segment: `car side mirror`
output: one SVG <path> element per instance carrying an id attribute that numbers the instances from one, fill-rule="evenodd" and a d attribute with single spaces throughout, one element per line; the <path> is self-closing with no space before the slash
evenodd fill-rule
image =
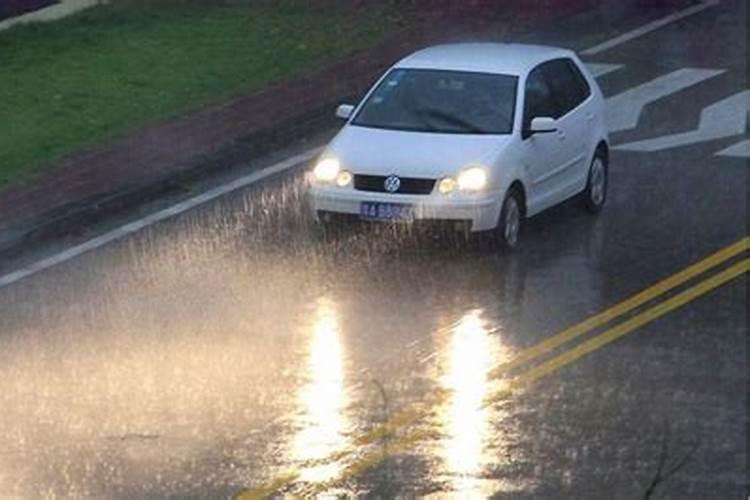
<path id="1" fill-rule="evenodd" d="M 342 104 L 338 106 L 336 112 L 336 116 L 341 119 L 348 120 L 354 112 L 355 106 L 347 104 Z"/>
<path id="2" fill-rule="evenodd" d="M 532 119 L 529 130 L 530 135 L 541 133 L 549 133 L 553 132 L 557 130 L 557 122 L 555 118 L 549 117 L 536 117 Z"/>

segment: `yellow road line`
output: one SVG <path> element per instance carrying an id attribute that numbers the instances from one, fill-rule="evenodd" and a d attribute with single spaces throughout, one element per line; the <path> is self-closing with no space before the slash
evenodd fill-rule
<path id="1" fill-rule="evenodd" d="M 750 245 L 750 237 L 746 237 L 741 240 L 692 265 L 621 302 L 616 305 L 577 324 L 521 352 L 511 360 L 495 368 L 490 374 L 490 378 L 497 378 L 514 368 L 549 352 L 563 344 L 568 342 L 595 329 L 669 291 L 712 268 L 749 249 Z"/>
<path id="2" fill-rule="evenodd" d="M 409 407 L 396 414 L 380 425 L 355 439 L 353 444 L 357 447 L 362 447 L 387 438 L 397 429 L 404 428 L 430 414 L 431 409 L 438 405 L 448 397 L 447 391 L 439 389 L 432 393 L 428 399 L 417 407 Z M 298 479 L 299 473 L 289 473 L 259 487 L 242 491 L 236 496 L 236 500 L 261 500 L 275 492 L 289 486 Z M 354 450 L 350 448 L 331 455 L 329 462 L 341 461 L 352 454 Z M 388 442 L 388 451 L 404 448 L 402 441 L 409 438 L 411 443 L 415 438 L 412 436 Z M 350 466 L 342 473 L 348 477 L 352 476 L 347 471 L 367 469 L 360 462 L 365 459 L 361 459 Z M 319 487 L 313 487 L 316 492 Z M 329 484 L 326 482 L 317 484 Z M 364 458 L 370 457 L 371 453 Z M 328 485 L 325 489 L 332 487 Z"/>
<path id="3" fill-rule="evenodd" d="M 368 453 L 362 457 L 346 467 L 339 477 L 328 481 L 306 485 L 299 493 L 300 498 L 314 498 L 337 485 L 348 478 L 354 477 L 362 473 L 368 469 L 384 461 L 388 456 L 405 451 L 413 445 L 428 439 L 433 439 L 441 437 L 434 432 L 422 430 L 416 430 L 392 442 L 390 442 L 384 447 L 376 451 Z"/>
<path id="4" fill-rule="evenodd" d="M 510 370 L 524 363 L 535 359 L 570 341 L 577 338 L 662 295 L 739 254 L 750 249 L 750 237 L 746 237 L 640 292 L 614 306 L 579 323 L 521 352 L 510 361 L 500 365 L 490 372 L 489 379 L 499 378 Z M 396 430 L 407 426 L 425 416 L 431 408 L 441 403 L 449 395 L 444 391 L 438 390 L 424 403 L 418 408 L 409 407 L 393 416 L 387 421 L 355 439 L 355 445 L 360 446 L 371 444 L 390 435 Z M 512 390 L 528 384 L 577 359 L 590 351 L 578 355 L 566 362 L 564 357 L 579 348 L 574 348 L 512 380 L 507 389 L 500 391 L 493 396 L 492 401 L 508 396 Z M 238 495 L 237 499 L 252 500 L 267 497 L 272 493 L 288 486 L 297 480 L 298 474 L 290 473 L 258 488 L 245 490 Z M 694 287 L 686 291 L 604 333 L 578 347 L 585 346 L 604 335 L 630 324 L 663 304 L 667 304 L 696 288 Z M 353 450 L 349 449 L 332 454 L 331 458 L 336 462 L 352 454 Z M 641 323 L 612 339 L 608 343 L 646 323 Z M 733 267 L 701 283 L 707 283 L 737 266 Z M 745 271 L 740 271 L 738 275 L 747 270 L 747 259 L 738 265 L 745 266 Z M 554 362 L 563 363 L 552 369 Z M 536 373 L 536 378 L 527 379 Z M 649 322 L 657 318 L 652 318 L 644 322 Z M 666 314 L 667 310 L 656 317 Z"/>
<path id="5" fill-rule="evenodd" d="M 614 306 L 579 323 L 521 352 L 511 360 L 493 369 L 489 375 L 489 379 L 496 379 L 515 367 L 544 355 L 558 347 L 589 332 L 681 285 L 693 278 L 723 263 L 750 248 L 750 237 L 746 237 L 717 252 L 640 292 Z M 356 446 L 370 444 L 390 434 L 394 429 L 403 427 L 419 419 L 425 413 L 415 408 L 408 408 L 392 417 L 380 426 L 355 439 Z M 445 398 L 445 394 L 441 393 L 428 400 L 426 406 L 433 406 Z"/>
<path id="6" fill-rule="evenodd" d="M 698 262 L 638 293 L 601 313 L 595 315 L 521 352 L 511 360 L 493 369 L 489 375 L 490 380 L 498 378 L 508 371 L 522 364 L 535 359 L 574 339 L 579 337 L 597 328 L 679 286 L 693 278 L 723 263 L 750 248 L 750 237 L 745 237 L 737 242 L 720 250 Z M 425 413 L 425 409 L 407 408 L 392 417 L 380 426 L 364 434 L 355 440 L 355 445 L 363 445 L 370 444 L 393 432 L 393 430 L 407 425 L 419 419 Z M 446 393 L 438 393 L 428 400 L 426 407 L 435 406 L 446 397 Z"/>
<path id="7" fill-rule="evenodd" d="M 245 490 L 235 498 L 243 500 L 262 500 L 296 481 L 299 477 L 298 472 L 292 472 L 285 475 L 281 476 L 261 487 Z"/>
<path id="8" fill-rule="evenodd" d="M 723 285 L 745 273 L 750 271 L 750 259 L 746 259 L 710 277 L 673 297 L 658 304 L 632 318 L 544 363 L 525 372 L 514 379 L 507 387 L 485 400 L 483 408 L 511 395 L 513 391 L 531 384 L 553 373 L 586 355 L 603 347 L 672 311 Z M 337 479 L 309 486 L 302 494 L 302 498 L 311 498 L 361 473 L 384 460 L 385 456 L 381 450 L 367 454 L 348 466 Z M 415 432 L 392 442 L 389 446 L 391 451 L 402 451 L 411 444 L 415 444 L 423 438 L 434 436 L 434 433 L 424 432 Z"/>
<path id="9" fill-rule="evenodd" d="M 750 259 L 746 259 L 706 279 L 676 295 L 654 306 L 618 325 L 586 341 L 543 363 L 528 370 L 510 382 L 508 391 L 526 386 L 550 374 L 590 353 L 603 347 L 670 312 L 723 285 L 745 273 L 750 271 Z M 504 390 L 491 397 L 489 401 L 503 399 L 506 395 Z"/>

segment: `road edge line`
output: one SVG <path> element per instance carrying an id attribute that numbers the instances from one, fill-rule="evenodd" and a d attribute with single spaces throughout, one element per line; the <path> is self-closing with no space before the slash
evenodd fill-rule
<path id="1" fill-rule="evenodd" d="M 20 281 L 37 273 L 49 269 L 86 253 L 104 246 L 159 222 L 166 220 L 235 191 L 290 169 L 313 159 L 323 148 L 317 147 L 291 157 L 217 187 L 211 189 L 174 205 L 125 224 L 116 229 L 110 231 L 48 257 L 40 260 L 4 275 L 0 276 L 0 289 Z"/>
<path id="2" fill-rule="evenodd" d="M 596 45 L 580 51 L 580 54 L 587 56 L 595 55 L 655 31 L 662 27 L 672 23 L 703 11 L 720 3 L 720 0 L 705 0 L 700 3 L 651 22 Z"/>

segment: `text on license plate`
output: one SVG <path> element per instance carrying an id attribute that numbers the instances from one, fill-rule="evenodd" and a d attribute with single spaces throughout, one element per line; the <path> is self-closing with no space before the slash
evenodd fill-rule
<path id="1" fill-rule="evenodd" d="M 414 206 L 403 204 L 372 202 L 362 202 L 360 205 L 360 216 L 368 219 L 393 220 L 412 221 L 414 216 L 413 207 Z"/>

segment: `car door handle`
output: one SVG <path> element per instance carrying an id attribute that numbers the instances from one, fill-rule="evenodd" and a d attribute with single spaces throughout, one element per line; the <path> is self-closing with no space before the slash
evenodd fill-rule
<path id="1" fill-rule="evenodd" d="M 566 136 L 565 132 L 561 130 L 558 130 L 556 134 L 558 139 L 561 140 L 565 140 Z"/>
<path id="2" fill-rule="evenodd" d="M 587 121 L 591 121 L 593 120 L 595 115 L 594 114 L 589 112 L 590 113 L 586 113 L 586 119 Z"/>

